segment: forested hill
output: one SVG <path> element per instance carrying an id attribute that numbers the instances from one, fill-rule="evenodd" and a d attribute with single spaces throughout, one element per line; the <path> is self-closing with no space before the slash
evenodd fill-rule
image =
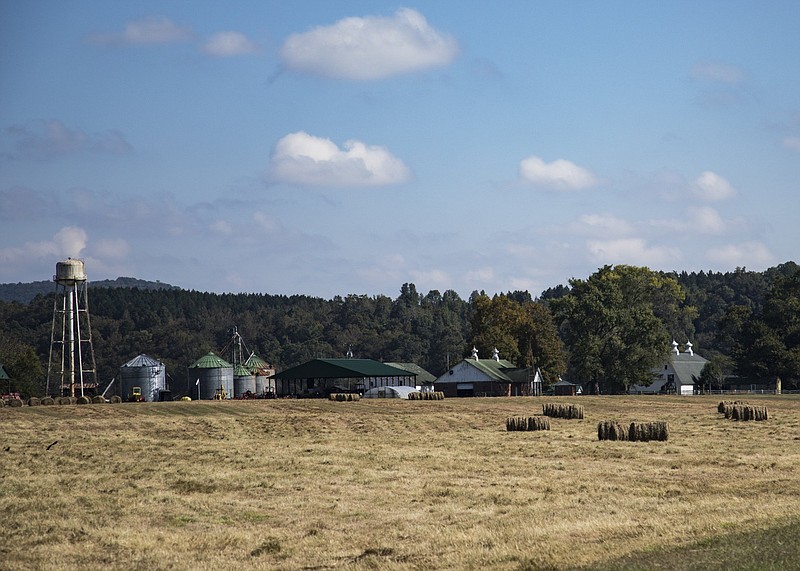
<path id="1" fill-rule="evenodd" d="M 0 301 L 8 301 L 24 303 L 29 303 L 37 295 L 46 295 L 55 292 L 55 286 L 53 281 L 37 281 L 26 283 L 16 283 L 0 284 Z M 89 289 L 98 287 L 111 288 L 137 288 L 143 290 L 176 289 L 181 289 L 168 284 L 138 279 L 130 277 L 119 277 L 114 280 L 88 281 Z"/>

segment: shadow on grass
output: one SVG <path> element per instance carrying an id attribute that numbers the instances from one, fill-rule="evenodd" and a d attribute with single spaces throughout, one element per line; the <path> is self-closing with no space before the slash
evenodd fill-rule
<path id="1" fill-rule="evenodd" d="M 586 570 L 623 571 L 653 569 L 688 570 L 783 570 L 800 568 L 800 521 L 793 521 L 777 527 L 749 532 L 731 533 L 707 538 L 679 548 L 666 549 L 634 553 L 619 559 L 604 562 L 584 569 Z"/>

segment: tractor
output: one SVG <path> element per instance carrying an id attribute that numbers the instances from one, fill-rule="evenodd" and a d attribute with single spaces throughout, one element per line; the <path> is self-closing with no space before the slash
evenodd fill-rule
<path id="1" fill-rule="evenodd" d="M 144 402 L 144 398 L 142 394 L 141 387 L 137 386 L 131 387 L 131 393 L 128 399 L 129 402 Z"/>

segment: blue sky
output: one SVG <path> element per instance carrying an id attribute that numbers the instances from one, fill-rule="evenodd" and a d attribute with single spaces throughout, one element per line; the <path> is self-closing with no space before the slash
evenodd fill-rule
<path id="1" fill-rule="evenodd" d="M 635 264 L 661 270 L 759 270 L 797 258 L 800 169 L 800 3 L 743 1 L 666 2 L 606 1 L 416 3 L 303 1 L 203 2 L 0 1 L 0 283 L 50 279 L 58 260 L 81 257 L 91 281 L 129 275 L 203 291 L 316 295 L 383 294 L 395 297 L 406 281 L 421 291 L 454 289 L 461 295 L 526 290 L 535 295 L 572 277 L 584 278 L 605 264 Z"/>

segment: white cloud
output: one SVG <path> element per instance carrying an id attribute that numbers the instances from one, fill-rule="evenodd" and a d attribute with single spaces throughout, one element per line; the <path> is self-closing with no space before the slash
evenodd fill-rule
<path id="1" fill-rule="evenodd" d="M 721 201 L 732 197 L 736 195 L 736 189 L 724 178 L 711 171 L 705 171 L 694 181 L 693 186 L 695 194 L 701 199 L 710 202 Z"/>
<path id="2" fill-rule="evenodd" d="M 788 148 L 795 151 L 800 151 L 800 137 L 794 136 L 788 136 L 783 139 L 783 145 Z"/>
<path id="3" fill-rule="evenodd" d="M 735 84 L 741 82 L 744 78 L 744 72 L 738 67 L 717 62 L 709 61 L 700 61 L 695 64 L 692 69 L 692 78 L 729 84 Z"/>
<path id="4" fill-rule="evenodd" d="M 587 247 L 594 261 L 599 264 L 626 264 L 650 266 L 670 263 L 680 260 L 681 256 L 680 250 L 674 247 L 658 246 L 649 246 L 642 238 L 626 238 L 611 240 L 591 240 L 587 242 Z"/>
<path id="5" fill-rule="evenodd" d="M 661 232 L 667 232 L 671 234 L 693 235 L 697 234 L 710 235 L 717 235 L 724 234 L 741 221 L 724 221 L 717 210 L 709 206 L 691 206 L 686 208 L 684 216 L 679 219 L 654 219 L 649 222 L 650 226 Z"/>
<path id="6" fill-rule="evenodd" d="M 451 37 L 434 30 L 420 13 L 412 9 L 402 8 L 391 17 L 374 16 L 345 18 L 329 26 L 319 27 L 303 33 L 293 34 L 287 38 L 280 51 L 280 55 L 289 68 L 330 77 L 361 80 L 372 80 L 447 65 L 453 61 L 458 52 L 457 42 Z"/>
<path id="7" fill-rule="evenodd" d="M 68 257 L 78 257 L 86 247 L 88 240 L 87 232 L 81 228 L 69 226 L 71 227 L 65 227 L 55 234 L 54 238 L 54 242 L 59 252 Z"/>
<path id="8" fill-rule="evenodd" d="M 686 230 L 705 234 L 720 234 L 724 233 L 726 229 L 726 225 L 717 210 L 708 206 L 702 206 L 698 207 L 691 207 L 687 209 L 687 213 Z"/>
<path id="9" fill-rule="evenodd" d="M 597 184 L 597 180 L 591 172 L 569 161 L 561 159 L 548 163 L 536 156 L 530 156 L 519 163 L 519 175 L 525 181 L 557 190 L 578 190 L 588 188 Z"/>
<path id="10" fill-rule="evenodd" d="M 194 34 L 190 28 L 179 26 L 166 17 L 151 17 L 140 20 L 128 22 L 122 32 L 101 33 L 90 35 L 89 41 L 96 44 L 105 45 L 147 45 L 177 43 L 191 40 Z"/>
<path id="11" fill-rule="evenodd" d="M 20 246 L 0 248 L 0 261 L 12 263 L 26 262 L 43 258 L 53 258 L 53 263 L 62 258 L 71 257 L 78 258 L 86 247 L 87 243 L 87 234 L 82 228 L 70 226 L 61 228 L 51 239 L 37 242 L 27 242 Z"/>
<path id="12" fill-rule="evenodd" d="M 629 235 L 634 230 L 631 224 L 625 220 L 610 214 L 598 213 L 593 214 L 586 214 L 579 217 L 578 220 L 569 225 L 570 231 L 577 234 L 600 237 L 619 236 Z"/>
<path id="13" fill-rule="evenodd" d="M 132 148 L 123 135 L 117 131 L 113 130 L 94 135 L 90 135 L 79 129 L 71 129 L 58 120 L 35 121 L 27 125 L 14 125 L 4 130 L 14 141 L 17 157 L 45 160 L 83 152 L 91 152 L 110 153 L 120 155 L 131 152 Z"/>
<path id="14" fill-rule="evenodd" d="M 411 179 L 411 172 L 407 166 L 382 146 L 368 146 L 360 141 L 352 140 L 346 141 L 341 149 L 330 140 L 313 136 L 301 131 L 287 135 L 278 142 L 270 160 L 270 181 L 313 186 L 360 187 L 381 186 L 401 183 Z"/>
<path id="15" fill-rule="evenodd" d="M 709 249 L 706 254 L 707 258 L 723 267 L 729 268 L 734 267 L 744 267 L 749 266 L 766 267 L 774 263 L 774 257 L 767 247 L 763 243 L 754 241 L 737 244 L 729 244 L 719 247 Z"/>
<path id="16" fill-rule="evenodd" d="M 244 34 L 234 31 L 225 31 L 214 34 L 203 47 L 204 51 L 211 55 L 221 57 L 228 57 L 258 53 L 259 49 L 258 45 L 251 41 Z"/>

